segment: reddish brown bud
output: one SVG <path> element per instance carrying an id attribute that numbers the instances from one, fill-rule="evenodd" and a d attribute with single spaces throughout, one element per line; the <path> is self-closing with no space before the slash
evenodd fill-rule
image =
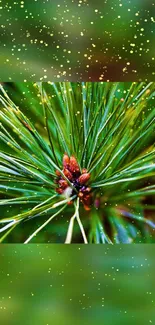
<path id="1" fill-rule="evenodd" d="M 90 198 L 90 195 L 88 194 L 86 195 L 85 195 L 83 199 L 86 203 L 87 200 L 88 202 Z"/>
<path id="2" fill-rule="evenodd" d="M 91 209 L 89 205 L 88 207 L 85 203 L 84 205 L 84 209 L 87 211 L 89 211 Z"/>
<path id="3" fill-rule="evenodd" d="M 66 189 L 68 186 L 68 184 L 66 180 L 61 179 L 60 181 L 59 179 L 59 185 L 60 185 L 62 189 Z"/>
<path id="4" fill-rule="evenodd" d="M 86 183 L 90 178 L 90 173 L 84 173 L 86 174 L 82 174 L 78 179 L 79 183 L 82 185 Z"/>
<path id="5" fill-rule="evenodd" d="M 73 201 L 68 201 L 67 203 L 68 205 L 72 205 L 73 203 Z"/>
<path id="6" fill-rule="evenodd" d="M 70 159 L 70 163 L 69 168 L 71 172 L 75 173 L 80 172 L 80 169 L 76 159 L 74 156 L 71 156 Z"/>
<path id="7" fill-rule="evenodd" d="M 65 153 L 63 157 L 63 167 L 66 168 L 68 167 L 70 163 L 70 159 L 68 155 Z"/>
<path id="8" fill-rule="evenodd" d="M 89 171 L 85 168 L 82 169 L 82 174 L 84 174 L 88 172 Z"/>
<path id="9" fill-rule="evenodd" d="M 90 194 L 88 194 L 84 196 L 82 200 L 83 204 L 89 207 L 91 206 L 92 202 L 92 195 Z"/>
<path id="10" fill-rule="evenodd" d="M 84 193 L 90 193 L 91 192 L 91 188 L 89 187 L 87 187 L 84 191 Z"/>
<path id="11" fill-rule="evenodd" d="M 81 198 L 83 197 L 83 193 L 81 192 L 79 192 L 78 197 Z"/>
<path id="12" fill-rule="evenodd" d="M 61 174 L 57 169 L 55 172 L 57 176 L 61 176 Z"/>
<path id="13" fill-rule="evenodd" d="M 72 179 L 72 175 L 70 171 L 66 168 L 64 168 L 63 171 L 64 175 L 70 180 Z"/>
<path id="14" fill-rule="evenodd" d="M 57 188 L 56 191 L 58 194 L 62 194 L 63 193 L 63 189 L 61 188 Z"/>

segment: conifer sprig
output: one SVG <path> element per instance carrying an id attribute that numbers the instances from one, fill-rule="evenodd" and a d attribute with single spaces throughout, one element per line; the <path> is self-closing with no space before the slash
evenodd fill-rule
<path id="1" fill-rule="evenodd" d="M 0 242 L 21 241 L 26 243 L 31 242 L 53 242 L 116 243 L 149 242 L 154 241 L 155 219 L 154 221 L 155 173 L 155 83 L 118 83 L 90 82 L 74 83 L 64 82 L 54 83 L 50 82 L 40 83 L 18 83 L 1 85 L 0 104 L 0 229 L 1 236 Z M 64 153 L 67 157 L 74 157 L 80 171 L 69 170 L 73 167 L 69 165 L 64 168 L 63 162 Z M 71 171 L 73 177 L 68 177 Z"/>

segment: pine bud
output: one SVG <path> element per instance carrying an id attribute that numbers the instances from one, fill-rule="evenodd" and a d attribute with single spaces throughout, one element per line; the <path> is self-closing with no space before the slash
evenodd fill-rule
<path id="1" fill-rule="evenodd" d="M 71 156 L 70 159 L 70 163 L 69 168 L 71 172 L 76 173 L 80 172 L 80 169 L 76 159 L 74 156 Z"/>
<path id="2" fill-rule="evenodd" d="M 83 191 L 86 193 L 90 193 L 91 192 L 91 188 L 89 187 L 85 187 L 87 188 Z"/>
<path id="3" fill-rule="evenodd" d="M 72 175 L 70 171 L 66 168 L 64 168 L 63 171 L 64 175 L 70 180 L 72 179 Z"/>
<path id="4" fill-rule="evenodd" d="M 92 203 L 92 196 L 91 195 L 87 195 L 85 196 L 84 196 L 82 201 L 83 201 L 84 206 L 86 210 L 90 210 L 90 207 Z"/>
<path id="5" fill-rule="evenodd" d="M 55 173 L 57 176 L 61 176 L 61 173 L 57 170 L 56 169 Z"/>
<path id="6" fill-rule="evenodd" d="M 90 178 L 90 173 L 84 173 L 86 174 L 82 174 L 78 179 L 79 183 L 82 185 L 86 183 Z"/>
<path id="7" fill-rule="evenodd" d="M 63 167 L 66 168 L 68 167 L 70 163 L 70 159 L 68 155 L 65 153 L 63 157 Z"/>
<path id="8" fill-rule="evenodd" d="M 61 188 L 57 188 L 56 191 L 58 194 L 62 194 L 63 193 L 63 189 Z"/>
<path id="9" fill-rule="evenodd" d="M 68 186 L 68 184 L 66 180 L 61 179 L 60 181 L 59 179 L 59 185 L 62 187 L 60 188 L 66 189 Z"/>
<path id="10" fill-rule="evenodd" d="M 78 197 L 81 198 L 82 198 L 84 194 L 81 192 L 79 192 Z"/>
<path id="11" fill-rule="evenodd" d="M 67 203 L 68 205 L 72 205 L 73 203 L 73 201 L 68 201 Z"/>
<path id="12" fill-rule="evenodd" d="M 90 211 L 91 209 L 91 207 L 86 205 L 87 204 L 84 204 L 84 208 L 86 211 Z"/>
<path id="13" fill-rule="evenodd" d="M 82 169 L 82 174 L 84 174 L 88 172 L 89 171 L 85 168 Z"/>

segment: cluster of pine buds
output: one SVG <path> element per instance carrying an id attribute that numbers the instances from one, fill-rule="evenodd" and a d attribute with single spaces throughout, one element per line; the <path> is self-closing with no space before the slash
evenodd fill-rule
<path id="1" fill-rule="evenodd" d="M 90 178 L 90 174 L 85 168 L 80 171 L 80 168 L 76 159 L 74 156 L 69 157 L 66 153 L 65 153 L 63 157 L 63 168 L 62 172 L 69 181 L 71 185 L 72 184 L 73 188 L 71 187 L 67 181 L 61 174 L 57 169 L 56 172 L 57 177 L 56 181 L 57 185 L 58 183 L 58 188 L 56 189 L 57 193 L 62 194 L 66 196 L 73 197 L 71 196 L 77 195 L 82 203 L 83 203 L 84 207 L 86 210 L 90 210 L 90 209 L 92 202 L 92 196 L 91 189 L 87 184 Z M 73 202 L 71 201 L 68 203 L 70 204 Z"/>

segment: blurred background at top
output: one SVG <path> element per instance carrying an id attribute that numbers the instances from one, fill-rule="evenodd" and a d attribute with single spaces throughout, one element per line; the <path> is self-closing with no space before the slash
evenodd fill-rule
<path id="1" fill-rule="evenodd" d="M 136 0 L 132 1 L 126 0 L 94 0 L 49 0 L 39 1 L 41 0 L 21 1 L 0 1 L 0 81 L 49 80 L 56 81 L 104 80 L 117 81 L 142 81 L 155 80 L 155 59 L 154 46 L 155 16 L 155 4 L 153 0 Z"/>

